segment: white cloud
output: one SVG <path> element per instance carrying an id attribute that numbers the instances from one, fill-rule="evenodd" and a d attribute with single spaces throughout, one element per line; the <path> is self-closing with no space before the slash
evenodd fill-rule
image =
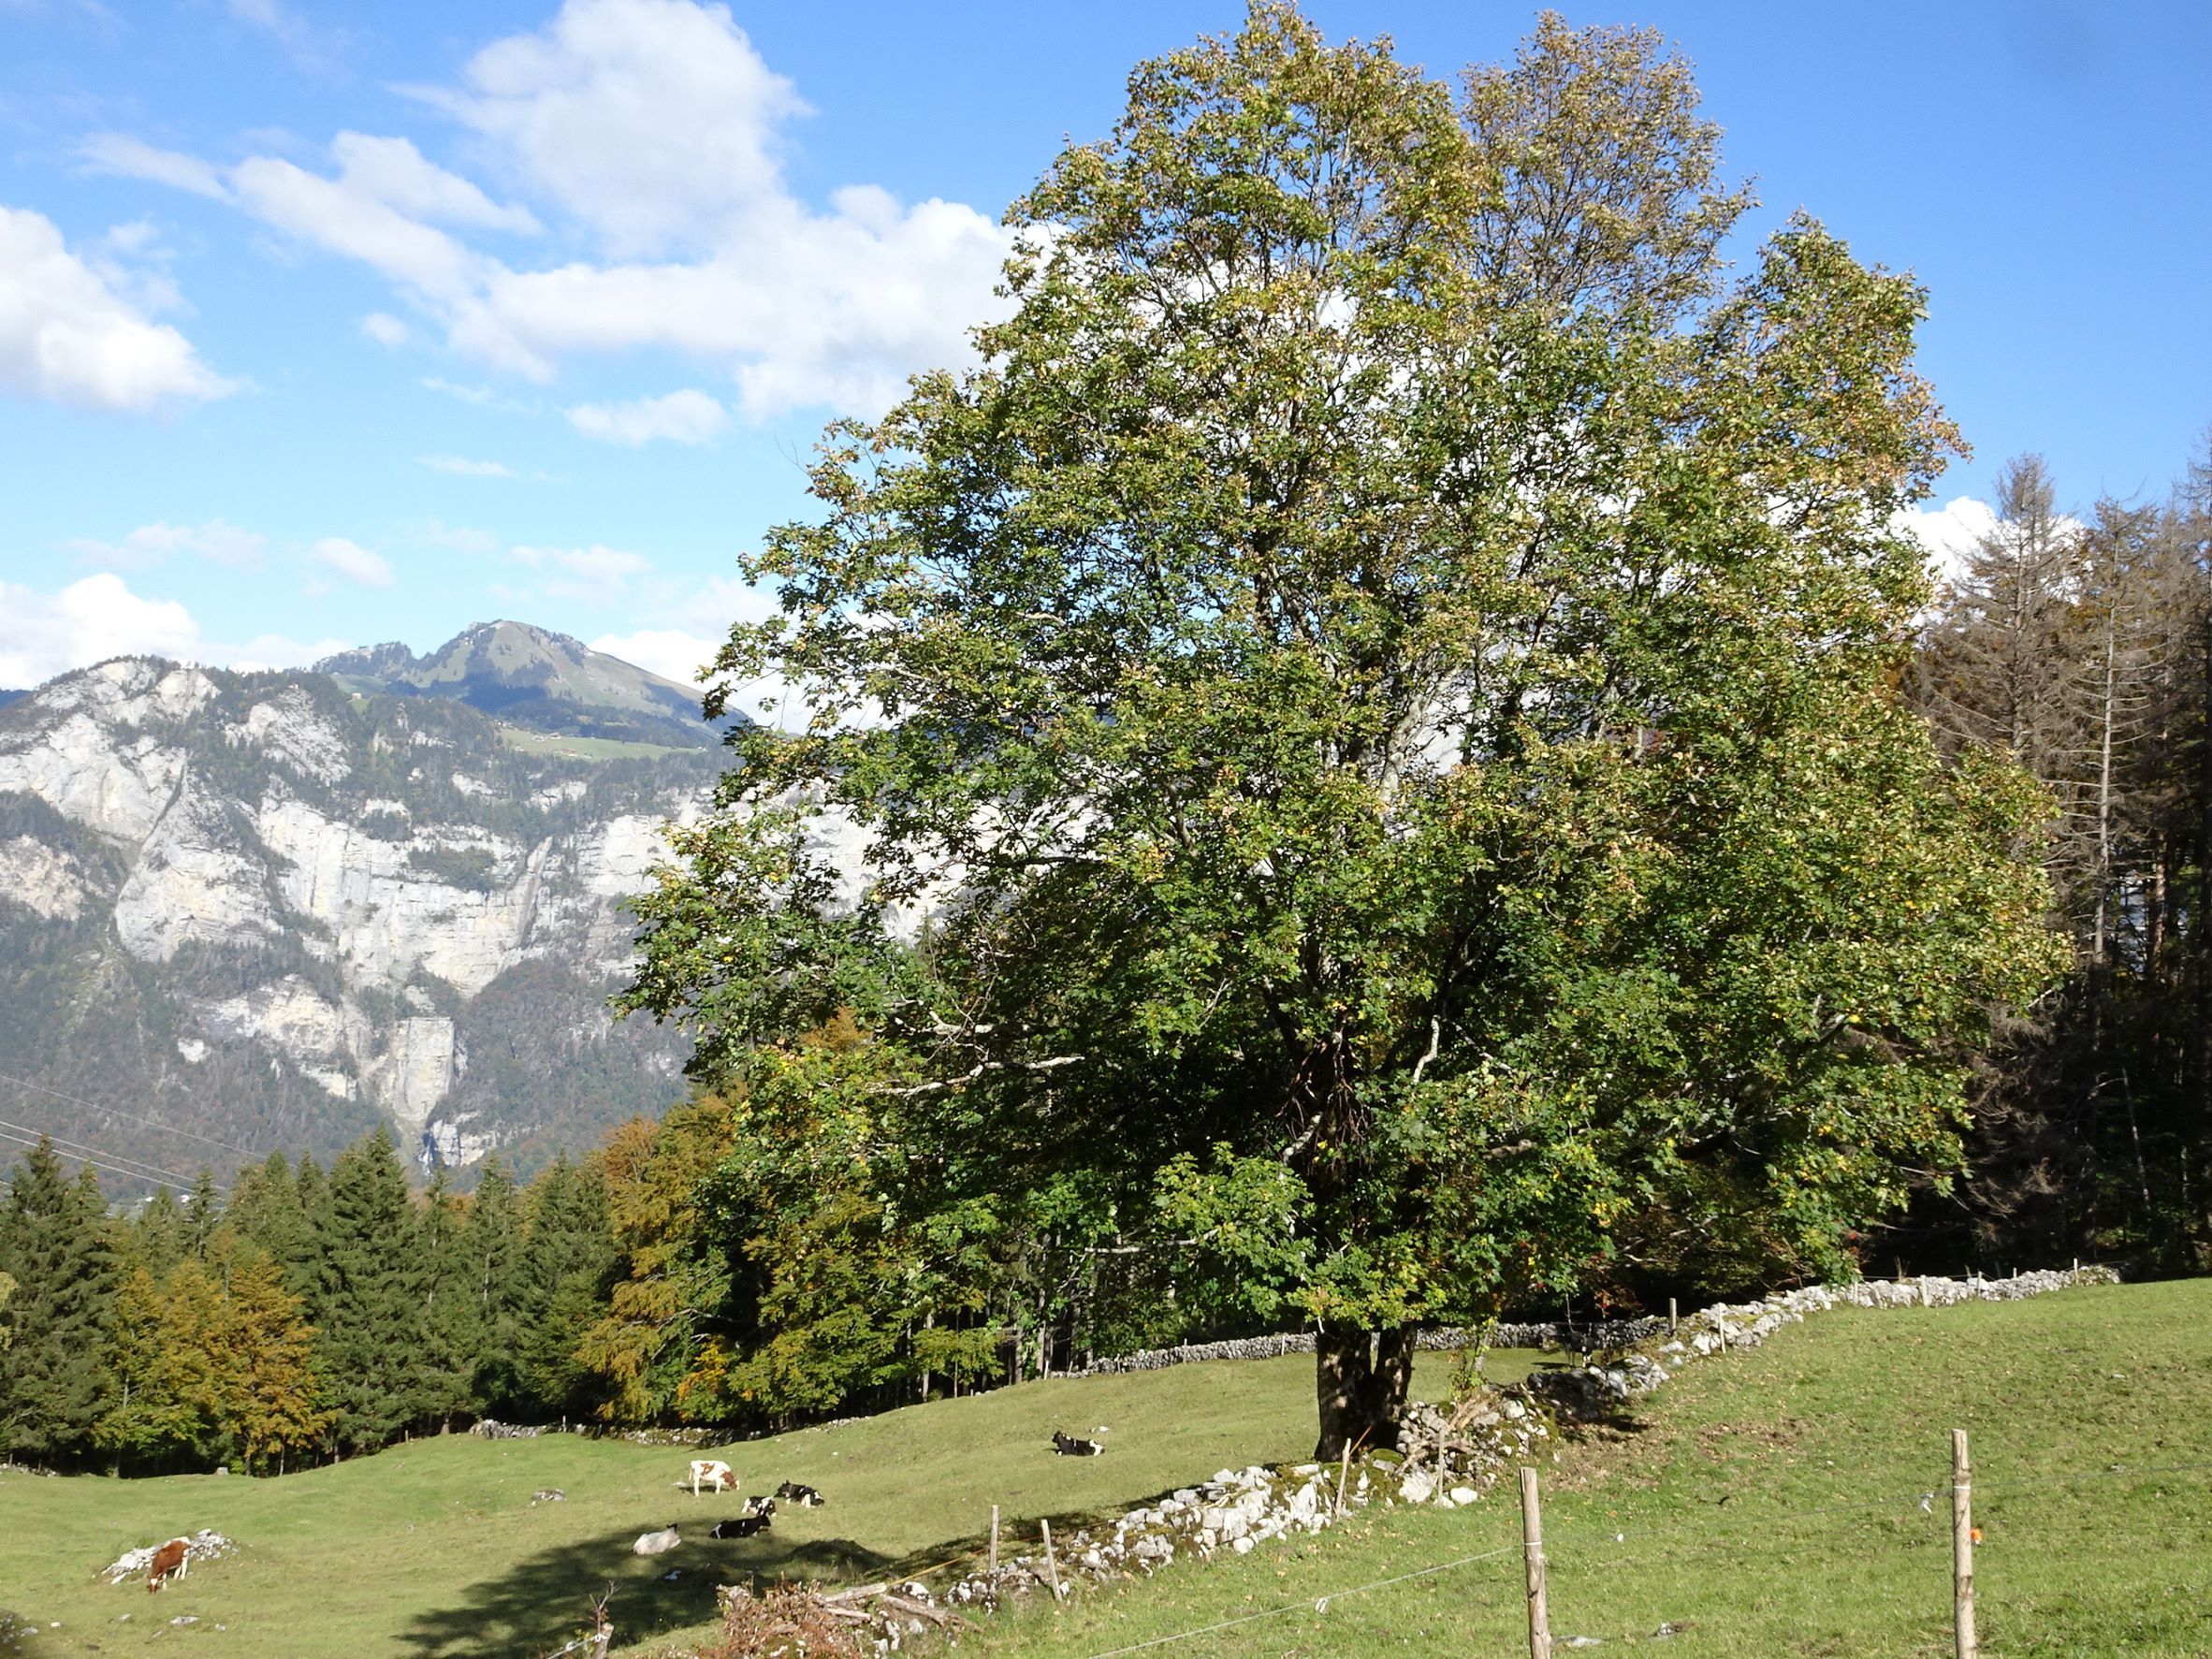
<path id="1" fill-rule="evenodd" d="M 236 645 L 206 640 L 190 610 L 181 602 L 141 596 L 116 574 L 99 572 L 50 593 L 0 580 L 0 688 L 29 689 L 66 672 L 115 657 L 145 655 L 244 670 L 299 667 L 346 648 L 347 642 L 334 637 L 304 643 L 269 633 Z"/>
<path id="2" fill-rule="evenodd" d="M 641 630 L 625 635 L 609 634 L 589 641 L 589 648 L 618 658 L 679 683 L 691 684 L 699 669 L 716 658 L 721 641 L 706 639 L 678 629 Z"/>
<path id="3" fill-rule="evenodd" d="M 600 442 L 638 447 L 660 438 L 684 444 L 702 444 L 720 432 L 728 423 L 724 406 L 706 393 L 687 388 L 673 393 L 614 403 L 577 405 L 567 410 L 568 419 L 580 433 Z"/>
<path id="4" fill-rule="evenodd" d="M 632 577 L 650 572 L 651 561 L 637 553 L 596 545 L 580 548 L 546 548 L 525 546 L 515 546 L 510 554 L 516 562 L 533 568 L 553 570 L 599 587 L 621 587 Z"/>
<path id="5" fill-rule="evenodd" d="M 540 194 L 592 227 L 616 257 L 648 255 L 711 242 L 716 231 L 781 193 L 776 156 L 778 125 L 807 109 L 789 80 L 768 69 L 724 7 L 672 0 L 570 0 L 544 31 L 503 38 L 482 50 L 461 71 L 466 90 L 415 89 L 486 138 L 495 155 Z"/>
<path id="6" fill-rule="evenodd" d="M 340 166 L 339 184 L 420 220 L 537 235 L 542 226 L 525 207 L 494 203 L 477 185 L 428 161 L 410 140 L 342 131 L 330 148 Z"/>
<path id="7" fill-rule="evenodd" d="M 297 46 L 305 40 L 305 26 L 284 7 L 276 0 L 228 0 L 228 9 L 233 17 L 265 30 L 285 44 Z"/>
<path id="8" fill-rule="evenodd" d="M 84 562 L 127 569 L 141 569 L 159 563 L 172 553 L 186 552 L 229 568 L 249 568 L 259 564 L 267 538 L 215 517 L 196 527 L 172 525 L 159 521 L 138 527 L 114 543 L 87 538 L 74 539 L 66 545 Z"/>
<path id="9" fill-rule="evenodd" d="M 457 475 L 513 480 L 521 475 L 502 462 L 452 456 L 426 456 L 417 458 L 419 464 L 431 470 Z"/>
<path id="10" fill-rule="evenodd" d="M 546 28 L 493 41 L 463 66 L 458 86 L 412 90 L 473 132 L 485 170 L 533 196 L 596 247 L 598 256 L 520 269 L 456 233 L 534 228 L 524 207 L 499 205 L 477 185 L 432 164 L 403 140 L 340 134 L 335 179 L 261 154 L 227 172 L 129 141 L 98 140 L 101 164 L 207 192 L 227 188 L 242 208 L 303 243 L 371 267 L 445 332 L 451 348 L 501 371 L 545 382 L 574 356 L 669 349 L 730 373 L 746 414 L 756 419 L 806 404 L 872 415 L 898 398 L 910 372 L 967 357 L 968 327 L 1003 309 L 993 291 L 1012 234 L 975 208 L 936 199 L 907 206 L 872 185 L 837 191 L 823 211 L 793 196 L 779 167 L 779 130 L 805 108 L 791 83 L 765 65 L 724 7 L 680 0 L 568 0 Z"/>
<path id="11" fill-rule="evenodd" d="M 84 577 L 51 595 L 0 581 L 0 686 L 30 688 L 69 670 L 120 655 L 144 654 L 195 660 L 201 648 L 197 626 L 187 608 L 178 602 L 140 598 L 117 575 L 103 573 Z"/>
<path id="12" fill-rule="evenodd" d="M 502 546 L 501 538 L 489 531 L 458 526 L 448 526 L 436 519 L 430 519 L 416 531 L 417 538 L 425 544 L 446 550 L 479 555 L 497 553 Z"/>
<path id="13" fill-rule="evenodd" d="M 489 277 L 496 262 L 475 254 L 446 232 L 412 216 L 344 179 L 329 179 L 276 157 L 255 156 L 237 166 L 229 179 L 240 203 L 267 223 L 298 240 L 367 265 L 402 288 L 415 302 L 434 308 L 464 305 Z"/>
<path id="14" fill-rule="evenodd" d="M 152 181 L 220 200 L 231 200 L 230 191 L 223 181 L 221 169 L 197 156 L 159 148 L 126 135 L 109 132 L 92 135 L 80 145 L 80 154 L 93 170 Z"/>
<path id="15" fill-rule="evenodd" d="M 1982 539 L 1994 531 L 1997 522 L 1994 512 L 1986 502 L 1962 495 L 1938 508 L 1916 506 L 1898 515 L 1894 526 L 1915 538 L 1927 552 L 1932 571 L 1940 581 L 1956 580 Z"/>
<path id="16" fill-rule="evenodd" d="M 206 366 L 183 335 L 171 326 L 152 323 L 100 273 L 68 251 L 57 226 L 37 212 L 0 207 L 0 391 L 114 411 L 148 412 L 168 402 L 216 399 L 237 388 Z"/>
<path id="17" fill-rule="evenodd" d="M 626 660 L 683 684 L 692 684 L 697 669 L 714 660 L 734 622 L 758 622 L 779 612 L 775 596 L 733 578 L 716 577 L 702 583 L 661 588 L 642 611 L 648 624 L 625 634 L 607 633 L 589 642 L 591 648 Z M 788 724 L 804 714 L 790 704 L 788 684 L 779 677 L 766 677 L 734 688 L 731 705 L 758 721 Z"/>
<path id="18" fill-rule="evenodd" d="M 411 332 L 405 321 L 382 312 L 373 312 L 363 316 L 360 321 L 361 329 L 368 337 L 388 349 L 398 349 L 409 340 Z"/>
<path id="19" fill-rule="evenodd" d="M 264 633 L 237 646 L 212 645 L 204 648 L 203 659 L 238 671 L 247 672 L 300 667 L 351 648 L 359 641 L 328 636 L 313 642 L 298 642 L 283 634 Z"/>
<path id="20" fill-rule="evenodd" d="M 391 586 L 393 572 L 388 562 L 380 555 L 343 537 L 327 537 L 314 542 L 306 552 L 309 560 L 354 583 L 379 588 Z"/>

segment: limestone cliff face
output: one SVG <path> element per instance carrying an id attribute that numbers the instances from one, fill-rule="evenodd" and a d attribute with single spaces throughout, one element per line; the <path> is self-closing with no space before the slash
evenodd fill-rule
<path id="1" fill-rule="evenodd" d="M 721 762 L 719 751 L 524 733 L 446 698 L 359 694 L 327 674 L 239 675 L 131 658 L 71 675 L 0 707 L 0 1096 L 3 1117 L 165 1169 L 240 1162 L 240 1150 L 335 1148 L 381 1117 L 413 1148 L 459 1166 L 507 1147 L 523 1162 L 591 1143 L 608 1123 L 663 1107 L 680 1092 L 684 1043 L 672 1031 L 607 1018 L 604 998 L 628 972 L 635 928 L 624 902 L 644 887 L 665 822 L 698 809 Z"/>

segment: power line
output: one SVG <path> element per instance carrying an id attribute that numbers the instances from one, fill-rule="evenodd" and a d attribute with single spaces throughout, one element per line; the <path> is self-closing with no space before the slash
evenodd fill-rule
<path id="1" fill-rule="evenodd" d="M 124 1155 L 109 1151 L 29 1126 L 0 1120 L 0 1129 L 14 1131 L 16 1135 L 39 1137 L 82 1159 L 99 1163 L 120 1173 L 158 1180 L 189 1190 L 195 1184 L 195 1177 Z"/>
<path id="2" fill-rule="evenodd" d="M 139 1174 L 134 1171 L 117 1170 L 116 1173 L 126 1174 L 181 1193 L 188 1193 L 191 1189 L 166 1179 Z M 36 1148 L 41 1142 L 14 1134 L 6 1130 L 0 1130 L 0 1142 L 6 1142 L 27 1148 Z M 75 1158 L 82 1164 L 96 1164 L 100 1161 L 79 1153 L 64 1151 L 61 1155 Z"/>
<path id="3" fill-rule="evenodd" d="M 81 1164 L 100 1168 L 117 1175 L 148 1182 L 184 1194 L 194 1191 L 193 1186 L 167 1175 L 128 1167 L 105 1155 L 81 1150 L 72 1144 L 55 1142 L 51 1137 L 41 1134 L 36 1137 L 16 1132 L 11 1128 L 0 1128 L 0 1140 L 28 1149 L 34 1149 L 43 1143 L 59 1156 L 74 1159 Z"/>
<path id="4" fill-rule="evenodd" d="M 116 1153 L 36 1127 L 0 1119 L 0 1126 L 22 1135 L 40 1136 L 75 1152 L 108 1160 L 118 1165 L 131 1165 L 148 1173 L 191 1185 L 195 1179 L 192 1175 L 125 1154 Z"/>
<path id="5" fill-rule="evenodd" d="M 249 1149 L 182 1128 L 93 1101 L 41 1084 L 0 1072 L 0 1082 L 41 1092 L 85 1108 L 199 1142 L 251 1157 L 259 1156 Z"/>

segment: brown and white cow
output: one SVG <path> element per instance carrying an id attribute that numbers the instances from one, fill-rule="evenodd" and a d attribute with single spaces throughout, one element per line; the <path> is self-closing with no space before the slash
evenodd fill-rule
<path id="1" fill-rule="evenodd" d="M 692 1495 L 696 1497 L 703 1482 L 714 1492 L 737 1491 L 738 1481 L 727 1463 L 719 1460 L 694 1459 L 690 1463 L 690 1479 Z"/>
<path id="2" fill-rule="evenodd" d="M 189 1561 L 189 1539 L 177 1536 L 157 1547 L 149 1564 L 147 1584 L 150 1593 L 157 1592 L 170 1578 L 185 1576 Z"/>

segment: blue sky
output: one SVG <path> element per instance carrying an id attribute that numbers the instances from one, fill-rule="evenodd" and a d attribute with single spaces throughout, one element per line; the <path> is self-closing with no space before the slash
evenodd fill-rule
<path id="1" fill-rule="evenodd" d="M 1133 62 L 1239 21 L 1241 4 L 695 6 L 685 0 L 0 0 L 0 687 L 137 648 L 239 663 L 296 662 L 332 646 L 400 637 L 420 650 L 494 615 L 540 622 L 677 672 L 749 604 L 732 561 L 769 523 L 805 510 L 800 466 L 824 418 L 878 412 L 913 369 L 957 358 L 1004 247 L 997 218 L 1060 145 L 1107 130 Z M 2211 7 L 2045 4 L 1565 6 L 1573 22 L 1654 24 L 1694 60 L 1732 172 L 1757 176 L 1762 232 L 1802 205 L 1873 260 L 1914 269 L 1932 290 L 1922 362 L 1977 452 L 1943 480 L 1937 504 L 1980 492 L 2006 456 L 2044 451 L 2070 501 L 2161 494 L 2212 417 Z M 1403 55 L 1438 73 L 1510 54 L 1534 8 L 1415 0 L 1313 0 L 1308 9 L 1332 36 L 1393 34 Z"/>

